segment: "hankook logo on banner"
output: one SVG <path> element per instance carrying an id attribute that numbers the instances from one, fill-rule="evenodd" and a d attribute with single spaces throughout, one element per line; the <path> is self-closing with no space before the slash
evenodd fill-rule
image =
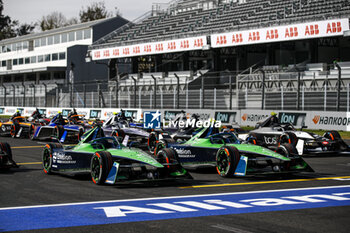
<path id="1" fill-rule="evenodd" d="M 279 115 L 279 120 L 281 124 L 285 124 L 289 123 L 291 124 L 300 126 L 305 125 L 305 123 L 306 113 L 296 113 L 284 112 L 280 112 Z"/>
<path id="2" fill-rule="evenodd" d="M 339 126 L 346 126 L 350 125 L 350 117 L 334 116 L 326 116 L 314 115 L 314 118 L 313 116 L 312 120 L 315 125 L 330 125 Z"/>
<path id="3" fill-rule="evenodd" d="M 236 122 L 236 117 L 237 113 L 235 112 L 215 112 L 215 120 L 217 121 L 221 121 L 223 123 L 231 123 Z"/>
<path id="4" fill-rule="evenodd" d="M 265 119 L 266 118 L 270 116 L 266 114 L 267 115 L 263 114 L 244 114 L 242 117 L 242 119 L 243 121 L 258 122 Z"/>

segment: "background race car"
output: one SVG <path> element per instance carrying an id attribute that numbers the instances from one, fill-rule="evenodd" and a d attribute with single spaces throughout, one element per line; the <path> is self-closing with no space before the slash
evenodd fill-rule
<path id="1" fill-rule="evenodd" d="M 12 168 L 17 168 L 18 166 L 13 159 L 11 148 L 9 144 L 5 142 L 0 142 L 0 170 L 6 170 Z"/>
<path id="2" fill-rule="evenodd" d="M 17 137 L 29 137 L 32 125 L 32 122 L 28 121 L 26 117 L 20 116 L 16 116 L 18 117 L 14 117 L 13 119 L 3 123 L 1 121 L 0 126 L 0 135 L 3 136 L 10 136 L 14 138 Z"/>
<path id="3" fill-rule="evenodd" d="M 294 147 L 289 144 L 280 145 L 275 152 L 263 147 L 241 142 L 233 133 L 226 132 L 222 133 L 218 133 L 219 129 L 212 127 L 203 129 L 188 141 L 184 143 L 168 143 L 161 141 L 156 145 L 155 153 L 155 157 L 164 156 L 161 152 L 164 148 L 172 148 L 179 156 L 172 158 L 166 158 L 170 161 L 177 160 L 186 167 L 215 166 L 219 174 L 224 177 L 252 175 L 257 174 L 282 173 L 307 172 L 313 172 L 313 170 L 297 153 Z"/>
<path id="4" fill-rule="evenodd" d="M 59 144 L 47 144 L 44 149 L 42 157 L 44 172 L 48 174 L 53 173 L 90 173 L 94 183 L 99 184 L 114 184 L 127 181 L 150 181 L 164 179 L 191 178 L 187 171 L 176 161 L 170 162 L 156 159 L 142 151 L 138 149 L 124 146 L 117 141 L 115 137 L 104 137 L 104 134 L 100 126 L 97 126 L 85 134 L 81 142 L 75 146 L 64 147 Z M 167 156 L 174 156 L 170 150 L 167 154 Z"/>

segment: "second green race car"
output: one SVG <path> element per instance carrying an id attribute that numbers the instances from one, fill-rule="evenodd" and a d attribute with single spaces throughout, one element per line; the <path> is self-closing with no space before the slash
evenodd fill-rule
<path id="1" fill-rule="evenodd" d="M 174 143 L 165 141 L 159 141 L 156 146 L 154 153 L 156 157 L 164 157 L 164 149 L 172 149 L 177 153 L 177 157 L 167 157 L 167 161 L 172 162 L 176 160 L 184 166 L 193 167 L 208 166 L 216 166 L 217 172 L 224 177 L 274 173 L 314 172 L 313 170 L 298 154 L 295 148 L 289 144 L 284 144 L 280 146 L 274 151 L 268 149 L 260 146 L 241 142 L 233 133 L 226 132 L 222 133 L 218 133 L 218 129 L 213 127 L 203 128 L 194 136 L 186 142 L 182 143 Z"/>
<path id="2" fill-rule="evenodd" d="M 94 184 L 117 184 L 124 181 L 145 181 L 182 178 L 191 178 L 188 172 L 176 161 L 168 161 L 161 158 L 157 159 L 138 149 L 124 146 L 118 141 L 116 137 L 105 137 L 100 126 L 97 126 L 83 135 L 83 139 L 75 146 L 68 146 L 64 147 L 60 144 L 56 143 L 50 143 L 45 146 L 43 151 L 42 158 L 44 172 L 48 174 L 55 173 L 75 174 L 76 173 L 90 173 Z M 174 152 L 170 150 L 163 151 L 165 157 L 175 157 Z"/>

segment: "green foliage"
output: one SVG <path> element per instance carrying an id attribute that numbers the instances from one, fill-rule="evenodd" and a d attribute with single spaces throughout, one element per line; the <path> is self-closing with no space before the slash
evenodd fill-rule
<path id="1" fill-rule="evenodd" d="M 104 2 L 95 2 L 88 6 L 87 5 L 87 9 L 83 8 L 79 14 L 81 23 L 82 22 L 87 22 L 91 21 L 105 18 L 113 16 L 112 15 L 106 8 L 104 4 Z"/>

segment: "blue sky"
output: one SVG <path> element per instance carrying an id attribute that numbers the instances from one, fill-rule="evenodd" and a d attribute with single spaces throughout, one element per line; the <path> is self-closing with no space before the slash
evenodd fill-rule
<path id="1" fill-rule="evenodd" d="M 27 23 L 36 22 L 41 19 L 41 17 L 55 11 L 61 12 L 68 18 L 75 17 L 79 17 L 79 11 L 85 6 L 92 4 L 90 3 L 104 1 L 107 9 L 113 12 L 116 12 L 115 7 L 120 11 L 123 17 L 129 20 L 132 20 L 151 10 L 153 2 L 162 3 L 167 3 L 171 0 L 3 0 L 4 6 L 4 14 L 9 16 L 13 19 L 19 20 L 21 24 L 22 23 Z"/>

